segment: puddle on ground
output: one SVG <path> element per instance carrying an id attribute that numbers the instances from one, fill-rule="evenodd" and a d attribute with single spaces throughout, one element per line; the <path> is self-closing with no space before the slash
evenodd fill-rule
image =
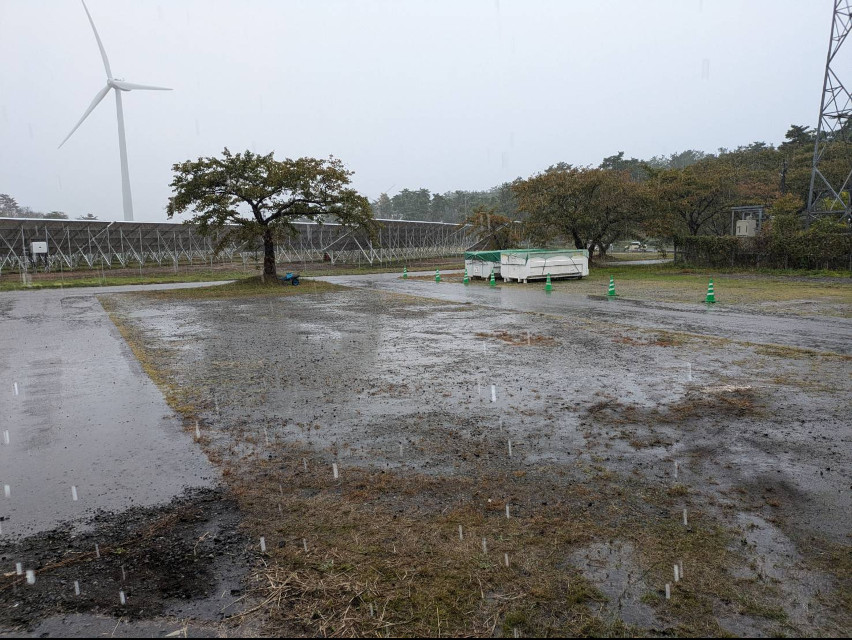
<path id="1" fill-rule="evenodd" d="M 627 624 L 646 629 L 656 628 L 660 625 L 653 608 L 641 601 L 642 595 L 652 589 L 644 582 L 644 573 L 633 559 L 634 549 L 630 542 L 615 542 L 613 543 L 593 543 L 571 555 L 570 561 L 582 571 L 584 577 L 607 597 L 606 606 L 608 610 Z"/>

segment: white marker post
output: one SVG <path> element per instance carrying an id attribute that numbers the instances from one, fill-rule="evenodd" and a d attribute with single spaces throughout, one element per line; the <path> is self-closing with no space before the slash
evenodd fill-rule
<path id="1" fill-rule="evenodd" d="M 72 500 L 74 501 L 78 501 L 78 495 L 76 486 L 72 485 L 71 490 L 72 496 Z"/>
<path id="2" fill-rule="evenodd" d="M 80 588 L 79 583 L 78 581 L 74 581 L 74 584 L 75 596 L 80 596 Z"/>
<path id="3" fill-rule="evenodd" d="M 683 512 L 683 524 L 684 526 L 688 526 L 687 511 L 687 509 L 684 509 Z"/>
<path id="4" fill-rule="evenodd" d="M 509 558 L 508 553 L 504 553 L 504 557 L 505 567 L 508 568 L 509 566 Z"/>
<path id="5" fill-rule="evenodd" d="M 512 442 L 510 438 L 508 441 L 508 454 L 509 458 L 512 458 Z"/>
<path id="6" fill-rule="evenodd" d="M 4 494 L 5 498 L 10 498 L 11 492 L 11 490 L 10 485 L 6 484 L 5 486 L 4 484 Z"/>
<path id="7" fill-rule="evenodd" d="M 674 478 L 676 479 L 678 478 L 679 464 L 676 460 L 674 463 Z"/>
<path id="8" fill-rule="evenodd" d="M 26 580 L 27 584 L 31 585 L 35 584 L 36 580 L 35 571 L 33 570 L 27 570 L 26 573 Z"/>
<path id="9" fill-rule="evenodd" d="M 9 445 L 10 443 L 10 435 L 8 430 L 4 430 L 3 435 L 3 437 L 5 445 Z"/>
<path id="10" fill-rule="evenodd" d="M 679 570 L 680 578 L 683 579 L 684 575 L 683 566 L 683 562 L 681 559 L 679 562 Z"/>
<path id="11" fill-rule="evenodd" d="M 676 563 L 673 567 L 674 578 L 674 582 L 677 583 L 680 581 L 679 571 L 679 567 Z"/>
<path id="12" fill-rule="evenodd" d="M 339 474 L 338 467 L 336 463 L 333 463 L 332 468 L 333 466 L 333 476 L 335 480 L 339 480 Z"/>
<path id="13" fill-rule="evenodd" d="M 483 538 L 482 541 L 482 545 L 483 553 L 486 554 L 487 554 L 487 543 L 485 538 Z"/>
<path id="14" fill-rule="evenodd" d="M 509 519 L 510 517 L 510 508 L 508 502 L 505 507 L 506 518 Z"/>
<path id="15" fill-rule="evenodd" d="M 124 590 L 120 590 L 119 596 L 121 605 L 125 605 L 126 604 L 126 600 L 125 593 L 122 591 Z"/>
<path id="16" fill-rule="evenodd" d="M 14 395 L 17 396 L 19 395 L 18 383 L 16 381 L 14 384 Z"/>
<path id="17" fill-rule="evenodd" d="M 496 385 L 492 384 L 491 387 L 491 402 L 495 404 L 497 400 L 496 395 Z"/>
<path id="18" fill-rule="evenodd" d="M 665 583 L 665 597 L 668 601 L 671 597 L 671 588 L 669 583 Z"/>
<path id="19" fill-rule="evenodd" d="M 303 547 L 305 552 L 307 553 L 308 551 L 308 546 L 305 538 L 303 538 Z"/>
<path id="20" fill-rule="evenodd" d="M 459 525 L 458 528 L 459 540 L 461 541 L 464 539 L 463 534 L 463 530 L 462 525 Z"/>
<path id="21" fill-rule="evenodd" d="M 16 566 L 16 575 L 21 576 L 19 575 L 23 575 L 23 572 L 22 563 L 18 562 L 15 566 Z"/>
<path id="22" fill-rule="evenodd" d="M 260 549 L 262 553 L 266 553 L 266 548 L 265 537 L 261 536 L 260 539 Z"/>

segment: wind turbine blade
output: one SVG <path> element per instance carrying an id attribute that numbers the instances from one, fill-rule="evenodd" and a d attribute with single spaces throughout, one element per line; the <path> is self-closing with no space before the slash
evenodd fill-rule
<path id="1" fill-rule="evenodd" d="M 113 80 L 112 85 L 117 88 L 125 91 L 134 90 L 161 90 L 166 91 L 173 90 L 170 88 L 138 84 L 121 81 Z"/>
<path id="2" fill-rule="evenodd" d="M 112 78 L 112 75 L 107 55 L 92 18 L 89 12 L 84 0 L 81 0 L 85 11 L 94 33 L 106 71 L 107 79 Z"/>
<path id="3" fill-rule="evenodd" d="M 107 84 L 102 90 L 98 92 L 85 112 L 78 122 L 58 147 L 61 148 L 64 144 L 79 127 L 97 105 L 106 95 L 110 91 L 111 87 Z"/>

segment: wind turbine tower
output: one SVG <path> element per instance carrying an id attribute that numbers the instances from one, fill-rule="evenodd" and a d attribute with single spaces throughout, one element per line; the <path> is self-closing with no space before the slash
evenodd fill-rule
<path id="1" fill-rule="evenodd" d="M 107 78 L 106 86 L 97 93 L 91 103 L 75 126 L 58 147 L 62 148 L 65 143 L 81 125 L 89 115 L 110 91 L 114 90 L 115 96 L 118 130 L 120 158 L 124 220 L 133 221 L 133 209 L 127 155 L 124 119 L 122 100 L 122 93 L 134 90 L 172 90 L 164 87 L 137 84 L 126 82 L 122 79 L 113 77 L 106 52 L 84 0 L 81 0 L 82 4 L 94 33 L 103 62 Z"/>

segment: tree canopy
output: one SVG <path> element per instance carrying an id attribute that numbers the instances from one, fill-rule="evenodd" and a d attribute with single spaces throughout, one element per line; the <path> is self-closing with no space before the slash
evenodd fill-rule
<path id="1" fill-rule="evenodd" d="M 528 233 L 541 244 L 560 238 L 573 242 L 576 248 L 605 254 L 609 245 L 622 236 L 642 220 L 648 201 L 643 183 L 634 180 L 628 170 L 589 168 L 577 168 L 560 163 L 526 180 L 515 181 L 513 188 L 520 209 L 527 214 L 526 223 Z"/>
<path id="2" fill-rule="evenodd" d="M 509 218 L 496 212 L 496 207 L 487 207 L 479 204 L 474 210 L 461 224 L 467 228 L 468 235 L 476 237 L 482 250 L 495 250 L 512 248 L 520 245 L 522 238 L 522 234 L 518 224 Z"/>
<path id="3" fill-rule="evenodd" d="M 169 218 L 190 211 L 193 216 L 187 221 L 196 225 L 202 234 L 219 233 L 219 247 L 237 238 L 244 240 L 262 240 L 264 247 L 264 275 L 276 276 L 274 245 L 276 240 L 297 234 L 294 222 L 298 220 L 311 220 L 319 223 L 332 222 L 364 228 L 372 234 L 374 222 L 369 201 L 349 186 L 352 172 L 345 169 L 341 161 L 332 157 L 325 160 L 306 157 L 295 159 L 274 160 L 273 153 L 261 155 L 248 151 L 234 154 L 225 148 L 221 157 L 205 157 L 173 165 L 174 176 L 171 185 L 174 195 L 169 199 L 167 214 Z"/>

